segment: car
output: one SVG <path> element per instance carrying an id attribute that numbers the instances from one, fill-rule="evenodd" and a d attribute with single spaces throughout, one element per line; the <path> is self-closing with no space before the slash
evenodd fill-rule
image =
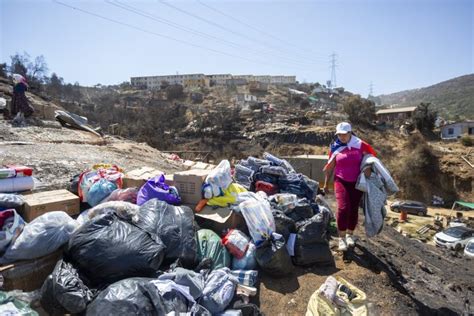
<path id="1" fill-rule="evenodd" d="M 397 212 L 406 211 L 407 213 L 416 215 L 421 216 L 426 216 L 427 214 L 427 206 L 423 203 L 415 201 L 397 201 L 393 203 L 392 203 L 390 207 L 391 211 Z"/>
<path id="2" fill-rule="evenodd" d="M 466 257 L 474 259 L 474 237 L 467 242 L 467 243 L 464 250 L 464 254 Z"/>
<path id="3" fill-rule="evenodd" d="M 457 226 L 455 227 L 450 227 L 445 230 L 441 232 L 436 233 L 434 237 L 435 244 L 440 247 L 445 247 L 449 249 L 460 250 L 465 247 L 468 242 L 474 235 L 474 229 L 468 227 L 462 226 Z"/>

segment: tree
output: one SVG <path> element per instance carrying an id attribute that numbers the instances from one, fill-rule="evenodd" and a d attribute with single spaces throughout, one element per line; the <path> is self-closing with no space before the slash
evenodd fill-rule
<path id="1" fill-rule="evenodd" d="M 30 81 L 32 80 L 37 82 L 38 83 L 43 83 L 48 71 L 48 67 L 44 57 L 45 56 L 41 55 L 35 58 L 34 61 L 28 63 L 27 65 L 28 73 Z"/>
<path id="2" fill-rule="evenodd" d="M 28 71 L 27 66 L 30 62 L 30 56 L 25 52 L 22 56 L 18 53 L 12 56 L 10 56 L 11 62 L 9 68 L 9 72 L 12 74 L 19 74 L 25 77 L 26 78 L 27 77 L 27 73 Z"/>
<path id="3" fill-rule="evenodd" d="M 47 64 L 43 55 L 37 56 L 32 62 L 30 55 L 25 52 L 22 54 L 17 53 L 11 57 L 11 63 L 9 67 L 9 72 L 12 74 L 19 74 L 27 78 L 30 87 L 37 88 L 44 83 L 47 77 L 48 68 Z"/>
<path id="4" fill-rule="evenodd" d="M 63 91 L 63 87 L 64 81 L 63 83 L 63 78 L 59 77 L 56 73 L 52 73 L 52 74 L 47 83 L 46 88 L 47 92 L 53 97 L 57 98 L 61 97 Z"/>
<path id="5" fill-rule="evenodd" d="M 435 122 L 437 117 L 437 112 L 430 108 L 430 103 L 420 103 L 415 112 L 413 116 L 413 121 L 417 129 L 424 135 L 431 135 L 435 126 Z"/>
<path id="6" fill-rule="evenodd" d="M 373 120 L 375 120 L 375 104 L 371 101 L 363 98 L 359 95 L 353 95 L 347 98 L 346 98 L 343 104 L 343 109 L 345 113 L 349 116 L 349 119 L 352 123 L 357 124 L 368 126 L 372 124 Z"/>
<path id="7" fill-rule="evenodd" d="M 0 77 L 2 77 L 6 78 L 7 76 L 7 64 L 5 63 L 1 63 L 0 66 Z"/>

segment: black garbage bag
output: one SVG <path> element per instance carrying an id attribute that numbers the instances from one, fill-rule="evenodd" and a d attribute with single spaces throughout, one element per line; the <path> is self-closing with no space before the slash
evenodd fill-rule
<path id="1" fill-rule="evenodd" d="M 70 238 L 67 255 L 70 260 L 88 279 L 94 285 L 101 285 L 108 284 L 125 278 L 138 276 L 147 277 L 154 276 L 162 263 L 165 247 L 158 236 L 147 232 L 121 219 L 115 213 L 108 213 L 96 217 L 79 228 Z"/>
<path id="2" fill-rule="evenodd" d="M 297 223 L 296 227 L 298 231 L 297 238 L 299 245 L 305 245 L 317 243 L 328 243 L 327 231 L 330 219 L 331 219 L 330 214 L 324 211 L 322 211 L 309 219 Z"/>
<path id="3" fill-rule="evenodd" d="M 274 233 L 270 239 L 266 240 L 261 244 L 257 247 L 255 255 L 256 260 L 259 265 L 262 269 L 264 271 L 275 276 L 284 276 L 292 273 L 293 269 L 293 265 L 290 257 L 286 248 L 285 239 L 280 235 Z"/>
<path id="4" fill-rule="evenodd" d="M 77 270 L 71 264 L 66 262 L 61 259 L 57 263 L 52 273 L 46 279 L 41 289 L 41 305 L 49 315 L 54 315 L 75 314 L 83 312 L 94 297 L 94 291 L 89 289 L 83 282 L 80 277 Z"/>
<path id="5" fill-rule="evenodd" d="M 285 211 L 285 214 L 296 222 L 300 221 L 305 220 L 312 217 L 314 215 L 314 211 L 312 206 L 310 202 L 307 199 L 303 198 L 304 199 L 299 199 L 294 208 L 289 210 Z"/>
<path id="6" fill-rule="evenodd" d="M 165 264 L 170 264 L 179 259 L 182 265 L 187 268 L 193 268 L 196 262 L 197 252 L 197 242 L 195 237 L 196 227 L 193 211 L 189 207 L 183 206 L 176 206 L 170 205 L 163 201 L 156 199 L 151 199 L 140 207 L 139 216 L 139 220 L 136 225 L 146 231 L 158 235 L 166 247 L 165 256 Z"/>
<path id="7" fill-rule="evenodd" d="M 76 174 L 78 175 L 74 175 L 72 179 L 70 181 L 67 187 L 67 190 L 76 195 L 79 195 L 78 190 L 79 186 L 80 176 L 82 174 Z"/>
<path id="8" fill-rule="evenodd" d="M 128 278 L 112 284 L 99 294 L 95 300 L 88 306 L 86 315 L 102 316 L 135 315 L 151 315 L 155 316 L 168 315 L 186 315 L 190 314 L 208 316 L 212 315 L 206 309 L 199 305 L 192 306 L 192 303 L 181 293 L 172 289 L 164 293 L 160 293 L 155 285 L 151 283 L 153 279 L 145 278 Z"/>
<path id="9" fill-rule="evenodd" d="M 328 265 L 334 265 L 334 259 L 328 243 L 319 243 L 303 245 L 298 244 L 296 240 L 295 245 L 293 261 L 295 265 L 303 266 L 307 266 L 315 264 L 323 266 Z"/>
<path id="10" fill-rule="evenodd" d="M 158 314 L 153 302 L 147 295 L 148 291 L 145 285 L 153 279 L 147 278 L 129 278 L 113 283 L 100 293 L 97 297 L 87 308 L 86 315 L 148 315 L 156 315 Z"/>
<path id="11" fill-rule="evenodd" d="M 18 210 L 22 208 L 22 207 L 25 202 L 24 197 L 18 194 L 2 193 L 0 193 L 0 209 L 8 209 L 13 208 Z"/>
<path id="12" fill-rule="evenodd" d="M 272 213 L 274 218 L 276 230 L 275 229 L 276 233 L 280 234 L 286 239 L 284 240 L 288 240 L 290 234 L 292 233 L 296 233 L 297 231 L 295 221 L 290 218 L 286 216 L 284 212 L 277 210 L 272 210 Z"/>

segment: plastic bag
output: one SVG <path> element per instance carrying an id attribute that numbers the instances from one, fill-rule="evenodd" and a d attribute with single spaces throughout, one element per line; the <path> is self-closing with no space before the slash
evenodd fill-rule
<path id="1" fill-rule="evenodd" d="M 46 279 L 41 289 L 41 306 L 51 315 L 75 314 L 83 312 L 86 308 L 88 304 L 92 301 L 94 294 L 81 280 L 77 271 L 71 264 L 59 259 L 52 273 Z"/>
<path id="2" fill-rule="evenodd" d="M 326 211 L 322 211 L 321 213 L 315 215 L 311 218 L 307 220 L 297 223 L 298 235 L 297 234 L 298 245 L 304 245 L 318 243 L 328 243 L 327 235 L 327 231 L 330 219 L 331 219 L 331 214 Z"/>
<path id="3" fill-rule="evenodd" d="M 234 297 L 236 286 L 238 282 L 237 278 L 233 276 L 228 268 L 224 268 L 212 271 L 206 279 L 206 284 L 199 302 L 204 307 L 213 314 L 224 311 Z"/>
<path id="4" fill-rule="evenodd" d="M 293 265 L 290 257 L 287 251 L 285 244 L 285 239 L 281 235 L 274 233 L 271 237 L 264 241 L 262 244 L 257 247 L 255 256 L 257 261 L 262 270 L 272 275 L 277 276 L 284 276 L 292 273 Z"/>
<path id="5" fill-rule="evenodd" d="M 28 316 L 38 316 L 38 313 L 31 308 L 28 303 L 26 303 L 11 296 L 7 292 L 0 291 L 0 315 L 12 315 L 17 316 L 15 315 Z"/>
<path id="6" fill-rule="evenodd" d="M 228 188 L 223 191 L 223 196 L 216 196 L 208 200 L 207 205 L 211 206 L 215 206 L 226 207 L 231 204 L 235 204 L 237 201 L 238 196 L 242 193 L 247 192 L 247 191 L 244 187 L 239 184 L 235 183 L 233 183 L 228 186 Z"/>
<path id="7" fill-rule="evenodd" d="M 231 258 L 228 252 L 222 243 L 220 237 L 214 232 L 208 229 L 202 229 L 197 232 L 197 239 L 198 245 L 197 258 L 200 263 L 207 258 L 210 258 L 212 261 L 211 265 L 211 269 L 218 269 L 230 266 Z"/>
<path id="8" fill-rule="evenodd" d="M 111 213 L 96 217 L 79 228 L 71 237 L 67 253 L 71 261 L 89 280 L 92 284 L 99 285 L 111 283 L 124 278 L 138 276 L 154 276 L 162 263 L 165 247 L 158 236 L 154 233 L 146 232 L 131 224 L 121 219 L 115 214 Z"/>
<path id="9" fill-rule="evenodd" d="M 60 211 L 52 211 L 44 214 L 36 218 L 25 226 L 22 232 L 14 242 L 9 247 L 6 251 L 0 262 L 5 263 L 21 260 L 25 260 L 37 258 L 47 255 L 55 251 L 68 241 L 70 236 L 78 226 L 77 222 L 64 212 Z"/>
<path id="10" fill-rule="evenodd" d="M 123 175 L 122 171 L 118 166 L 114 165 L 102 164 L 92 166 L 94 170 L 90 170 L 83 172 L 79 177 L 79 181 L 78 192 L 81 202 L 88 202 L 88 193 L 93 184 L 102 178 L 107 180 L 116 184 L 117 188 L 122 188 L 122 181 Z"/>
<path id="11" fill-rule="evenodd" d="M 165 182 L 165 177 L 162 173 L 162 175 L 149 179 L 140 189 L 137 196 L 137 204 L 142 205 L 148 201 L 155 198 L 161 201 L 167 202 L 168 204 L 177 205 L 181 203 L 181 199 L 176 188 L 172 186 L 168 186 Z"/>
<path id="12" fill-rule="evenodd" d="M 255 254 L 256 249 L 255 245 L 251 242 L 249 242 L 249 245 L 247 250 L 244 255 L 241 259 L 233 258 L 232 259 L 232 269 L 235 270 L 252 270 L 256 269 L 257 265 Z"/>
<path id="13" fill-rule="evenodd" d="M 308 200 L 304 198 L 305 199 L 300 199 L 294 204 L 294 208 L 286 210 L 285 214 L 296 222 L 303 221 L 308 219 L 314 216 L 314 210 L 312 204 L 308 202 Z M 315 206 L 317 207 L 316 203 Z"/>
<path id="14" fill-rule="evenodd" d="M 276 233 L 280 234 L 286 239 L 284 240 L 288 240 L 289 235 L 292 233 L 296 233 L 297 231 L 295 221 L 287 216 L 281 211 L 277 210 L 272 211 L 275 223 L 276 230 Z"/>
<path id="15" fill-rule="evenodd" d="M 275 230 L 275 224 L 269 203 L 266 201 L 251 199 L 242 202 L 239 206 L 241 212 L 244 217 L 248 227 L 252 239 L 257 246 L 264 240 L 270 237 Z"/>
<path id="16" fill-rule="evenodd" d="M 223 239 L 222 242 L 226 247 L 229 252 L 236 258 L 241 259 L 245 254 L 249 246 L 249 239 L 244 233 L 240 231 L 235 229 L 231 229 Z"/>
<path id="17" fill-rule="evenodd" d="M 137 223 L 139 219 L 139 206 L 128 202 L 120 201 L 108 201 L 110 202 L 105 202 L 98 205 L 88 210 L 87 214 L 89 220 L 99 215 L 107 213 L 114 213 L 120 218 L 133 223 Z"/>
<path id="18" fill-rule="evenodd" d="M 197 253 L 197 244 L 195 235 L 196 227 L 193 211 L 189 207 L 183 206 L 173 206 L 157 199 L 151 199 L 140 207 L 139 216 L 139 220 L 137 226 L 150 233 L 158 235 L 166 247 L 165 256 L 165 263 L 171 263 L 179 258 L 184 267 L 194 267 Z"/>
<path id="19" fill-rule="evenodd" d="M 9 245 L 16 240 L 16 238 L 20 235 L 24 228 L 25 223 L 21 216 L 17 213 L 15 209 L 10 209 L 8 210 L 0 211 L 0 255 L 4 253 Z"/>
<path id="20" fill-rule="evenodd" d="M 98 316 L 107 315 L 158 315 L 154 303 L 147 294 L 148 292 L 145 286 L 153 279 L 147 278 L 129 278 L 117 282 L 110 285 L 100 293 L 94 301 L 88 305 L 86 315 L 94 315 Z"/>
<path id="21" fill-rule="evenodd" d="M 176 284 L 188 287 L 189 288 L 189 292 L 195 300 L 199 298 L 202 294 L 205 284 L 205 278 L 204 274 L 178 267 L 171 272 L 165 273 L 159 276 L 157 280 L 173 280 Z"/>
<path id="22" fill-rule="evenodd" d="M 228 160 L 222 160 L 217 167 L 212 170 L 206 178 L 205 183 L 209 184 L 212 188 L 213 196 L 219 196 L 224 190 L 228 188 L 233 181 L 232 179 L 231 172 L 230 164 Z"/>
<path id="23" fill-rule="evenodd" d="M 22 207 L 25 202 L 24 198 L 20 195 L 16 194 L 4 193 L 0 193 L 0 209 L 10 209 L 12 208 L 17 209 Z"/>
<path id="24" fill-rule="evenodd" d="M 110 201 L 120 201 L 129 202 L 135 204 L 137 203 L 138 188 L 133 187 L 131 188 L 121 189 L 117 189 L 113 191 L 110 195 L 103 200 L 102 203 Z"/>
<path id="25" fill-rule="evenodd" d="M 295 244 L 295 256 L 293 257 L 293 261 L 295 265 L 303 266 L 307 266 L 315 264 L 322 265 L 330 265 L 334 263 L 334 259 L 328 243 L 318 243 L 302 245 L 297 240 Z"/>
<path id="26" fill-rule="evenodd" d="M 103 179 L 100 179 L 91 186 L 88 192 L 87 199 L 87 203 L 92 206 L 95 206 L 99 204 L 103 200 L 109 196 L 113 191 L 117 189 L 117 185 L 114 183 L 102 178 Z"/>

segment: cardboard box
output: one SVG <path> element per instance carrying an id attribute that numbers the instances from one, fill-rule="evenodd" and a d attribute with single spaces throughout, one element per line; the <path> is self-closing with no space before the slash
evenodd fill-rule
<path id="1" fill-rule="evenodd" d="M 25 203 L 23 209 L 19 212 L 25 221 L 30 222 L 35 218 L 50 211 L 63 211 L 72 216 L 80 213 L 79 197 L 66 190 L 56 190 L 54 191 L 50 191 L 35 193 L 27 195 L 24 195 Z"/>
<path id="2" fill-rule="evenodd" d="M 27 292 L 33 291 L 40 288 L 49 274 L 51 274 L 57 262 L 62 256 L 62 248 L 53 253 L 37 259 L 21 261 L 15 262 L 11 264 L 0 266 L 0 289 L 5 291 L 20 290 Z"/>
<path id="3" fill-rule="evenodd" d="M 149 167 L 144 167 L 132 170 L 126 173 L 123 178 L 123 188 L 135 187 L 139 188 L 145 184 L 148 179 L 164 174 L 162 171 Z"/>
<path id="4" fill-rule="evenodd" d="M 195 213 L 195 218 L 200 228 L 210 229 L 220 235 L 229 229 L 238 229 L 247 234 L 248 236 L 248 229 L 245 220 L 241 214 L 233 211 L 229 207 L 220 208 L 222 207 L 214 208 L 210 206 L 205 206 L 199 213 Z"/>
<path id="5" fill-rule="evenodd" d="M 182 203 L 194 206 L 201 200 L 202 196 L 201 189 L 204 182 L 207 176 L 210 172 L 210 170 L 191 169 L 191 170 L 179 172 L 174 174 L 174 179 L 175 185 L 178 190 Z"/>
<path id="6" fill-rule="evenodd" d="M 169 175 L 165 175 L 165 184 L 169 185 L 170 186 L 175 186 L 174 178 L 174 174 L 167 174 Z"/>

